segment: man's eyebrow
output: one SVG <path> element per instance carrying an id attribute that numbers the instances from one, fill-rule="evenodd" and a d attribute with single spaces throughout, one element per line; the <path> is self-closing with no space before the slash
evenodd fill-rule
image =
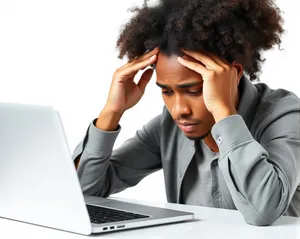
<path id="1" fill-rule="evenodd" d="M 177 88 L 182 89 L 189 88 L 203 83 L 198 81 L 197 82 L 193 82 L 181 84 L 176 85 Z M 170 85 L 162 84 L 158 82 L 155 83 L 161 88 L 165 89 L 169 89 L 171 88 Z"/>
<path id="2" fill-rule="evenodd" d="M 156 85 L 160 87 L 161 88 L 165 89 L 169 89 L 171 87 L 168 85 L 166 85 L 156 82 Z"/>

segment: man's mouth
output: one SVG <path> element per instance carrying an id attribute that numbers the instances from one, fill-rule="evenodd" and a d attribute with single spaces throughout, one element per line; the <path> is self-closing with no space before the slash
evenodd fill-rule
<path id="1" fill-rule="evenodd" d="M 190 133 L 196 130 L 197 126 L 200 123 L 184 122 L 176 122 L 178 126 L 182 131 L 186 133 Z"/>

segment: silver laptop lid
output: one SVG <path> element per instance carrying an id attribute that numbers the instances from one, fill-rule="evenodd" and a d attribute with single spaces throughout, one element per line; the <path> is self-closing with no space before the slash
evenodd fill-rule
<path id="1" fill-rule="evenodd" d="M 0 217 L 12 219 L 84 234 L 90 234 L 92 230 L 90 220 L 88 215 L 78 179 L 66 140 L 58 112 L 51 107 L 45 106 L 26 105 L 11 103 L 0 103 Z"/>

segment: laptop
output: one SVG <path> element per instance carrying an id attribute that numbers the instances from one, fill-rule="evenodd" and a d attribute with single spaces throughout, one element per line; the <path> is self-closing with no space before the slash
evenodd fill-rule
<path id="1" fill-rule="evenodd" d="M 75 168 L 58 111 L 50 106 L 13 103 L 0 103 L 0 217 L 81 234 L 88 235 L 95 233 L 104 233 L 142 227 L 151 226 L 190 220 L 194 218 L 194 213 L 166 209 L 105 198 L 96 197 L 83 195 Z"/>

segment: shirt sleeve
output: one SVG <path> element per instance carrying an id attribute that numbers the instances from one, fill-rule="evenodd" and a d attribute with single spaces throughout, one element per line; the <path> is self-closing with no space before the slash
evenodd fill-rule
<path id="1" fill-rule="evenodd" d="M 95 127 L 94 122 L 91 123 L 83 140 L 76 147 L 72 157 L 74 161 L 80 155 L 80 160 L 77 171 L 79 179 L 84 195 L 89 195 L 107 197 L 111 194 L 119 192 L 127 188 L 135 185 L 146 176 L 162 168 L 160 153 L 160 114 L 142 127 L 142 129 L 137 131 L 134 137 L 126 141 L 118 149 L 113 150 L 114 143 L 121 129 L 120 125 L 116 131 L 103 131 Z"/>
<path id="2" fill-rule="evenodd" d="M 232 115 L 222 120 L 215 124 L 212 130 L 212 134 L 218 145 L 220 153 L 219 166 L 227 184 L 236 207 L 243 215 L 247 223 L 255 225 L 269 225 L 276 221 L 287 209 L 295 192 L 297 187 L 300 183 L 300 110 L 299 101 L 295 100 L 286 100 L 276 106 L 272 112 L 268 112 L 260 124 L 258 140 L 254 139 L 243 119 L 240 115 Z"/>

